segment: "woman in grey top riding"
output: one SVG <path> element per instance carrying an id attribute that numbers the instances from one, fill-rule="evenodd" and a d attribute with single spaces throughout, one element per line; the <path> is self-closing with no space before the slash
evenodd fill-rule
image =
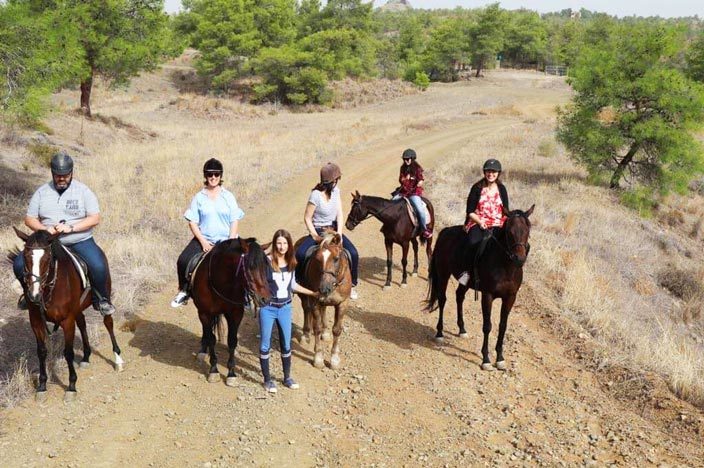
<path id="1" fill-rule="evenodd" d="M 348 237 L 342 234 L 343 214 L 339 187 L 338 182 L 341 177 L 340 167 L 333 163 L 328 163 L 320 170 L 320 181 L 311 192 L 304 214 L 304 221 L 309 234 L 299 246 L 296 252 L 296 259 L 299 266 L 303 265 L 306 252 L 309 248 L 320 241 L 322 233 L 327 229 L 331 229 L 339 233 L 343 240 L 343 246 L 351 255 L 352 288 L 350 298 L 355 301 L 358 297 L 356 287 L 358 280 L 358 263 L 359 259 L 357 250 Z M 304 276 L 299 270 L 297 274 L 300 279 Z"/>

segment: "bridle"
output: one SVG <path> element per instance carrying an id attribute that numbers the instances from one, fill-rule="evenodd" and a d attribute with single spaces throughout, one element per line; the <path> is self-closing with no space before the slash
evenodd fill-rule
<path id="1" fill-rule="evenodd" d="M 514 262 L 517 260 L 517 256 L 514 251 L 516 247 L 523 247 L 526 251 L 526 257 L 530 250 L 530 244 L 527 242 L 519 242 L 509 243 L 509 233 L 504 224 L 504 232 L 503 232 L 506 242 L 504 243 L 500 242 L 492 232 L 491 237 L 500 245 L 510 261 Z M 528 222 L 528 217 L 521 212 L 515 212 L 508 215 L 509 219 L 518 217 L 523 218 Z"/>
<path id="2" fill-rule="evenodd" d="M 352 211 L 348 217 L 348 221 L 352 221 L 354 227 L 355 227 L 362 222 L 372 217 L 380 215 L 390 208 L 395 205 L 391 202 L 389 205 L 382 209 L 375 212 L 370 209 L 367 209 L 368 211 L 366 215 L 361 219 L 357 219 L 356 217 L 352 217 Z M 361 196 L 359 199 L 353 198 L 352 203 L 353 206 L 359 206 L 362 210 L 362 201 Z"/>
<path id="3" fill-rule="evenodd" d="M 322 270 L 322 275 L 329 275 L 333 277 L 333 290 L 340 286 L 340 285 L 344 284 L 344 279 L 339 279 L 344 272 L 344 267 L 343 263 L 339 257 L 345 254 L 341 246 L 341 251 L 337 258 L 333 258 L 333 264 L 336 265 L 336 271 L 325 269 Z M 310 262 L 307 264 L 310 265 Z"/>
<path id="4" fill-rule="evenodd" d="M 26 290 L 25 297 L 30 303 L 38 306 L 42 321 L 49 335 L 53 334 L 47 323 L 47 304 L 51 302 L 57 279 L 58 273 L 58 261 L 52 251 L 51 244 L 44 247 L 25 247 L 23 255 L 25 255 L 24 275 L 27 283 L 27 289 L 29 289 L 29 285 L 38 281 L 40 290 L 37 299 L 33 299 Z M 44 272 L 39 275 L 35 275 L 28 267 L 27 257 L 24 253 L 28 250 L 44 250 L 49 257 L 48 262 L 49 266 Z M 51 281 L 46 282 L 52 272 L 53 274 Z M 54 331 L 59 327 L 56 323 Z"/>

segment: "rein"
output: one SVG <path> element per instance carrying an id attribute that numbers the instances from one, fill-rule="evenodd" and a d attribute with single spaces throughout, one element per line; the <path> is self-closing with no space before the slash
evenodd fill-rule
<path id="1" fill-rule="evenodd" d="M 245 305 L 247 302 L 241 302 L 233 300 L 227 297 L 217 290 L 213 282 L 211 273 L 212 269 L 212 261 L 213 255 L 209 255 L 208 264 L 208 284 L 211 290 L 220 298 L 226 302 L 235 305 Z M 242 268 L 244 261 L 245 254 L 243 252 L 239 258 L 237 268 L 235 274 L 235 278 L 237 278 L 242 270 L 244 270 L 244 278 L 248 290 L 249 286 L 249 278 L 247 273 L 246 268 Z"/>
<path id="2" fill-rule="evenodd" d="M 515 261 L 517 257 L 514 251 L 515 248 L 521 246 L 526 249 L 526 257 L 530 251 L 530 247 L 529 243 L 516 242 L 507 247 L 508 243 L 508 232 L 505 228 L 503 234 L 507 242 L 503 243 L 491 232 L 490 237 L 496 241 L 498 245 L 502 248 L 504 252 L 507 256 L 510 261 Z M 520 214 L 517 214 L 510 217 L 524 217 Z"/>
<path id="3" fill-rule="evenodd" d="M 49 336 L 60 327 L 57 322 L 52 331 L 48 325 L 47 314 L 47 304 L 51 302 L 58 274 L 58 261 L 51 251 L 51 245 L 46 250 L 50 256 L 49 262 L 53 261 L 53 269 L 50 267 L 42 274 L 37 276 L 27 269 L 27 263 L 25 260 L 25 276 L 39 282 L 40 293 L 38 300 L 32 300 L 26 292 L 25 296 L 32 304 L 39 306 L 40 316 L 43 324 L 46 329 Z M 53 277 L 48 283 L 44 283 L 52 270 L 53 270 Z"/>
<path id="4" fill-rule="evenodd" d="M 372 217 L 378 217 L 387 210 L 396 205 L 392 202 L 387 205 L 387 206 L 380 210 L 373 212 L 371 207 L 368 207 L 369 212 L 365 216 L 364 218 L 358 220 L 355 218 L 351 219 L 356 226 L 362 222 Z M 353 204 L 357 204 L 361 206 L 363 200 L 353 200 Z"/>

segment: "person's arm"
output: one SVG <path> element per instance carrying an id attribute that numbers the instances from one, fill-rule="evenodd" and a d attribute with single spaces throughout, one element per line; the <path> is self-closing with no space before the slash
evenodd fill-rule
<path id="1" fill-rule="evenodd" d="M 195 238 L 199 241 L 204 252 L 208 252 L 214 245 L 208 241 L 203 235 L 196 222 L 190 221 L 189 224 L 189 228 L 193 234 Z"/>
<path id="2" fill-rule="evenodd" d="M 509 204 L 509 199 L 507 191 L 504 185 L 500 183 L 499 187 L 499 191 L 503 206 L 504 206 L 507 211 L 510 211 Z"/>
<path id="3" fill-rule="evenodd" d="M 342 237 L 343 233 L 342 234 L 342 229 L 344 222 L 344 215 L 342 207 L 341 198 L 340 192 L 338 193 L 337 208 L 337 214 L 336 218 L 337 230 L 338 234 Z"/>
<path id="4" fill-rule="evenodd" d="M 53 234 L 55 231 L 52 225 L 51 227 L 43 225 L 39 219 L 35 217 L 27 215 L 24 220 L 25 225 L 30 229 L 35 232 L 41 230 L 46 230 Z"/>
<path id="5" fill-rule="evenodd" d="M 304 287 L 297 283 L 292 284 L 292 289 L 295 293 L 307 295 L 315 297 L 319 297 L 319 292 L 316 292 L 308 289 Z"/>
<path id="6" fill-rule="evenodd" d="M 322 239 L 317 233 L 313 224 L 313 215 L 315 211 L 316 205 L 308 201 L 304 214 L 304 222 L 309 233 L 313 239 L 318 242 Z"/>
<path id="7" fill-rule="evenodd" d="M 71 225 L 64 223 L 57 224 L 54 228 L 55 232 L 66 233 L 70 233 L 84 231 L 88 230 L 96 226 L 100 223 L 101 219 L 100 213 L 97 213 L 88 215 L 84 218 L 77 222 Z"/>
<path id="8" fill-rule="evenodd" d="M 423 186 L 424 179 L 424 175 L 422 167 L 418 166 L 416 173 L 416 182 L 417 180 L 416 186 L 422 188 Z"/>
<path id="9" fill-rule="evenodd" d="M 231 220 L 229 238 L 234 239 L 239 238 L 238 225 L 239 227 L 239 220 L 244 217 L 244 211 L 239 207 L 235 196 L 229 192 L 225 192 L 229 195 L 231 195 L 231 199 L 229 204 L 230 206 L 230 218 Z"/>
<path id="10" fill-rule="evenodd" d="M 239 220 L 234 220 L 231 224 L 229 237 L 230 239 L 234 239 L 239 238 L 238 229 Z"/>

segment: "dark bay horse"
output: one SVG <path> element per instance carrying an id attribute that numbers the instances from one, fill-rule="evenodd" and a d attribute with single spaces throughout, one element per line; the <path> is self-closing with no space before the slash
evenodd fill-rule
<path id="1" fill-rule="evenodd" d="M 269 293 L 266 279 L 267 257 L 253 237 L 248 239 L 230 239 L 216 244 L 206 255 L 193 275 L 191 295 L 202 326 L 202 336 L 198 359 L 204 362 L 207 352 L 210 357 L 210 366 L 207 377 L 210 383 L 220 381 L 215 350 L 216 339 L 215 331 L 221 332 L 221 320 L 224 316 L 228 326 L 227 340 L 229 355 L 226 385 L 235 386 L 235 350 L 238 342 L 237 333 L 244 314 L 245 297 L 248 287 L 255 295 L 268 299 Z"/>
<path id="2" fill-rule="evenodd" d="M 491 312 L 493 300 L 499 297 L 502 301 L 499 328 L 496 346 L 496 369 L 505 370 L 506 364 L 503 355 L 503 344 L 509 314 L 514 303 L 523 278 L 523 265 L 526 261 L 529 249 L 528 243 L 531 225 L 529 218 L 534 209 L 534 205 L 527 211 L 516 210 L 503 213 L 508 217 L 503 227 L 496 230 L 487 243 L 485 251 L 478 260 L 478 278 L 471 278 L 467 286 L 458 285 L 456 291 L 457 313 L 457 322 L 460 336 L 466 336 L 462 310 L 463 301 L 468 288 L 473 287 L 482 293 L 481 302 L 483 322 L 482 370 L 494 370 L 489 357 L 488 342 L 489 334 L 492 328 L 491 319 Z M 464 264 L 464 246 L 467 235 L 461 226 L 453 226 L 444 229 L 440 232 L 430 264 L 427 310 L 431 311 L 439 306 L 436 340 L 443 341 L 443 312 L 446 301 L 446 290 L 450 275 L 458 278 L 464 271 L 469 271 L 469 266 Z"/>
<path id="3" fill-rule="evenodd" d="M 342 326 L 352 285 L 350 261 L 343 248 L 341 235 L 330 230 L 324 234 L 322 239 L 311 258 L 307 260 L 302 278 L 297 278 L 298 282 L 309 289 L 320 293 L 319 297 L 300 295 L 304 312 L 304 324 L 303 329 L 304 339 L 309 343 L 311 327 L 315 336 L 315 355 L 313 364 L 317 368 L 322 368 L 324 364 L 323 348 L 321 342 L 324 338 L 326 326 L 325 321 L 325 313 L 328 306 L 335 307 L 335 317 L 332 331 L 333 335 L 332 351 L 330 361 L 330 369 L 339 369 L 340 359 L 339 337 L 342 331 Z M 296 249 L 303 239 L 299 239 L 296 243 Z"/>
<path id="4" fill-rule="evenodd" d="M 10 253 L 9 258 L 13 261 L 16 255 L 23 255 L 25 264 L 24 279 L 27 286 L 25 293 L 28 303 L 30 323 L 36 339 L 40 370 L 37 392 L 37 399 L 43 399 L 46 394 L 47 373 L 46 369 L 47 347 L 46 338 L 51 332 L 47 322 L 55 323 L 54 331 L 60 325 L 64 335 L 64 355 L 69 369 L 69 384 L 65 394 L 65 400 L 69 401 L 75 399 L 77 375 L 74 365 L 74 341 L 76 324 L 80 330 L 83 346 L 83 356 L 79 365 L 83 368 L 88 366 L 91 352 L 83 311 L 92 304 L 90 291 L 84 290 L 79 273 L 75 265 L 58 240 L 59 234 L 50 235 L 46 230 L 37 231 L 30 235 L 15 229 L 17 236 L 25 242 L 24 251 Z M 122 371 L 124 362 L 113 331 L 113 319 L 111 315 L 106 315 L 103 320 L 110 336 L 115 359 L 114 364 L 117 371 Z M 108 277 L 108 293 L 111 287 L 110 277 Z"/>
<path id="5" fill-rule="evenodd" d="M 426 243 L 426 252 L 429 263 L 432 251 L 432 238 L 426 240 L 421 234 L 420 230 L 415 227 L 408 212 L 406 200 L 388 200 L 380 197 L 360 195 L 357 190 L 352 196 L 352 206 L 345 225 L 347 229 L 352 230 L 361 222 L 373 216 L 382 222 L 381 232 L 383 233 L 387 256 L 387 276 L 384 289 L 389 289 L 391 285 L 392 271 L 393 243 L 398 244 L 402 249 L 402 268 L 403 272 L 401 286 L 407 287 L 407 259 L 409 248 L 409 242 L 413 245 L 414 261 L 412 276 L 418 276 L 418 237 L 422 245 Z M 432 232 L 434 225 L 434 209 L 429 199 L 423 198 L 430 215 L 427 228 Z"/>

